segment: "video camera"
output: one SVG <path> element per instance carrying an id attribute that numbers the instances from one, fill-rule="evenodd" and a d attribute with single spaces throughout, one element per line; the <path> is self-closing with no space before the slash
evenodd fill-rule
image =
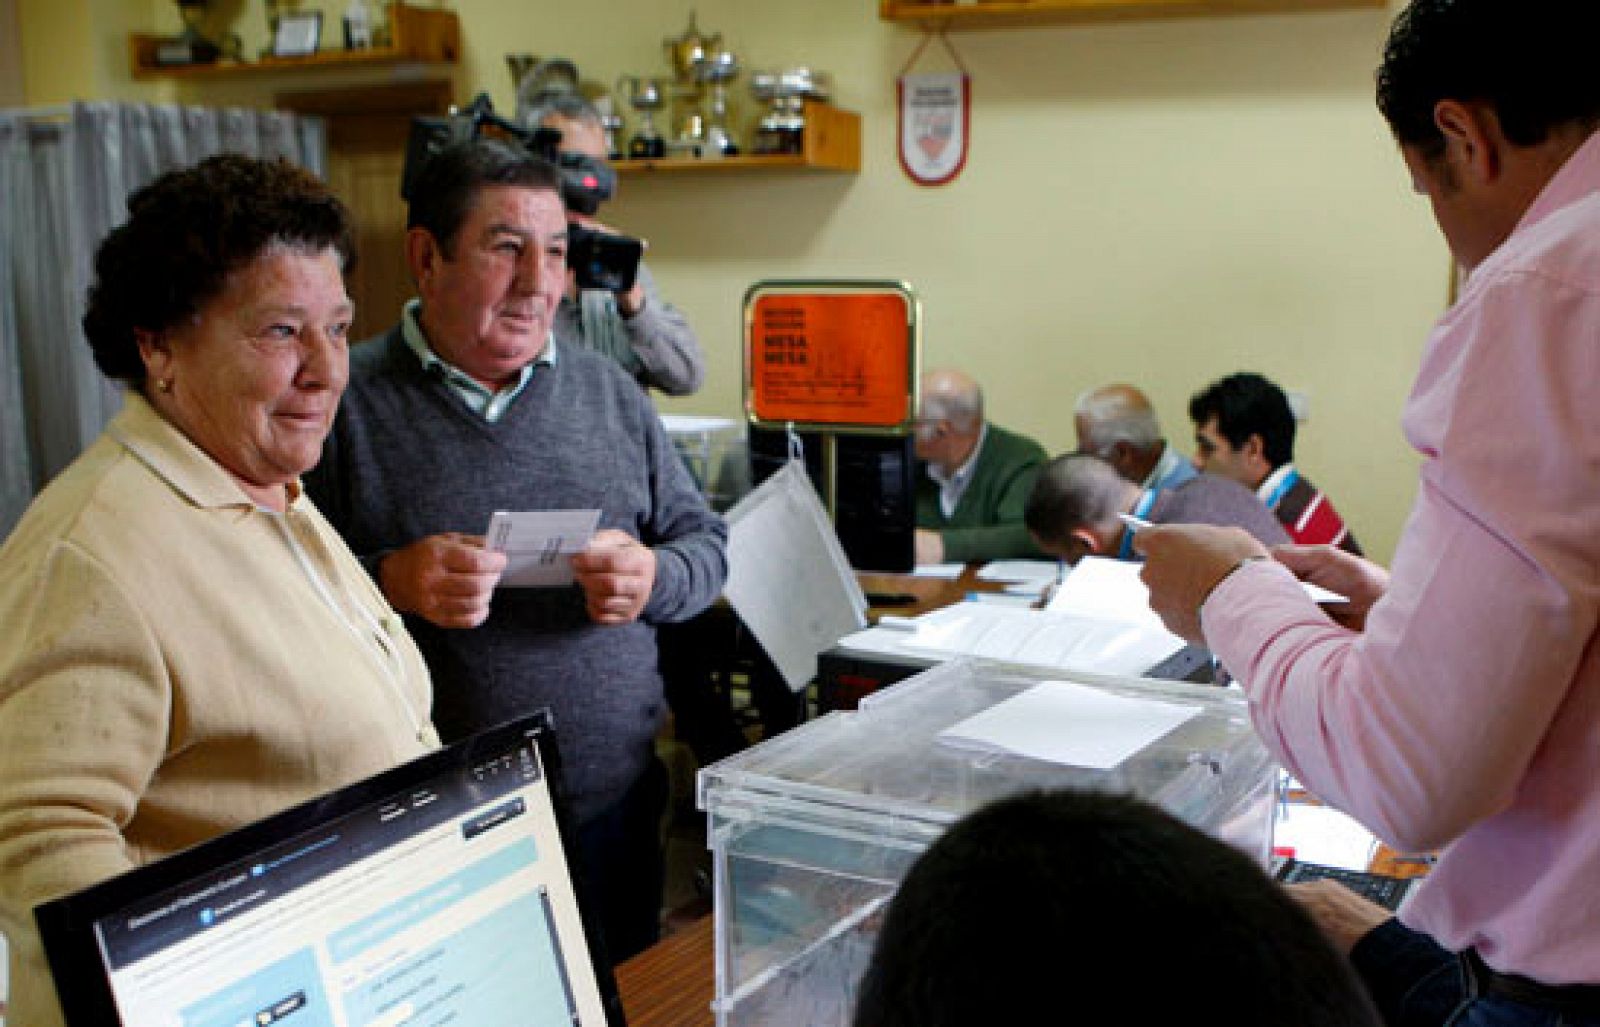
<path id="1" fill-rule="evenodd" d="M 510 141 L 556 166 L 560 173 L 562 201 L 569 212 L 590 216 L 615 192 L 615 172 L 607 165 L 582 154 L 560 152 L 561 132 L 549 128 L 525 129 L 495 114 L 487 93 L 479 94 L 467 107 L 448 116 L 420 116 L 412 119 L 401 183 L 401 197 L 410 202 L 417 177 L 426 160 L 443 149 L 476 139 L 486 125 L 496 129 Z M 629 236 L 596 231 L 570 221 L 568 227 L 568 266 L 574 270 L 578 288 L 623 292 L 634 287 L 644 243 Z"/>

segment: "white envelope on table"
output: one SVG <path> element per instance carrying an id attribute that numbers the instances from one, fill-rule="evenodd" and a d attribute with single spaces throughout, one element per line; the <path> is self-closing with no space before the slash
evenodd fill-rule
<path id="1" fill-rule="evenodd" d="M 587 548 L 598 526 L 600 510 L 525 511 L 517 512 L 497 511 L 492 515 L 486 535 L 486 549 L 506 552 L 508 558 L 507 567 L 497 587 L 563 587 L 573 582 L 571 555 Z"/>

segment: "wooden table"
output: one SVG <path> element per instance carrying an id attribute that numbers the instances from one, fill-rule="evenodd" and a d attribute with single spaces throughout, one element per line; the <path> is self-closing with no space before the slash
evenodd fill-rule
<path id="1" fill-rule="evenodd" d="M 614 973 L 630 1027 L 702 1027 L 715 1023 L 710 1007 L 714 992 L 714 917 L 708 915 L 618 966 Z"/>
<path id="2" fill-rule="evenodd" d="M 959 577 L 951 579 L 900 574 L 857 572 L 858 581 L 871 600 L 872 594 L 901 594 L 913 596 L 913 601 L 908 604 L 892 606 L 869 606 L 869 619 L 875 621 L 882 615 L 913 617 L 960 602 L 971 592 L 1004 590 L 1004 583 L 982 580 L 976 576 L 981 564 L 969 563 L 963 569 Z"/>

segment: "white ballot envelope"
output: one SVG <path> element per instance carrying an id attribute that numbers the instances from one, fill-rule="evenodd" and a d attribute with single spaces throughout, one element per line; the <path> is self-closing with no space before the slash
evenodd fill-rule
<path id="1" fill-rule="evenodd" d="M 598 526 L 600 510 L 498 511 L 492 515 L 486 534 L 486 548 L 505 552 L 508 558 L 507 567 L 497 587 L 563 587 L 573 582 L 572 554 L 583 551 L 589 544 Z"/>
<path id="2" fill-rule="evenodd" d="M 790 461 L 728 511 L 728 573 L 724 594 L 795 692 L 802 690 L 817 674 L 817 655 L 844 635 L 865 627 L 867 603 L 822 504 L 801 463 Z"/>

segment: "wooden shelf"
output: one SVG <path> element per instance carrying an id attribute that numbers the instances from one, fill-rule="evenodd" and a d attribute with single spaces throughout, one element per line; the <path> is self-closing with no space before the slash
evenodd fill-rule
<path id="1" fill-rule="evenodd" d="M 931 28 L 971 29 L 1027 25 L 1204 16 L 1385 8 L 1388 0 L 978 0 L 974 2 L 914 2 L 910 0 L 878 0 L 882 20 L 921 23 Z"/>
<path id="2" fill-rule="evenodd" d="M 855 173 L 860 171 L 860 115 L 818 102 L 808 100 L 805 105 L 806 127 L 803 138 L 803 152 L 798 154 L 741 154 L 727 157 L 704 159 L 682 157 L 642 160 L 625 159 L 613 162 L 613 167 L 621 174 L 667 172 L 716 172 L 755 169 L 800 168 Z"/>
<path id="3" fill-rule="evenodd" d="M 222 77 L 276 72 L 297 72 L 310 69 L 387 67 L 405 64 L 455 64 L 460 54 L 460 33 L 458 15 L 452 10 L 415 8 L 401 2 L 388 4 L 388 21 L 393 42 L 387 47 L 356 50 L 330 50 L 303 57 L 267 57 L 252 61 L 221 61 L 209 64 L 161 65 L 156 62 L 156 52 L 164 38 L 136 33 L 130 39 L 130 58 L 134 79 L 178 77 Z"/>

